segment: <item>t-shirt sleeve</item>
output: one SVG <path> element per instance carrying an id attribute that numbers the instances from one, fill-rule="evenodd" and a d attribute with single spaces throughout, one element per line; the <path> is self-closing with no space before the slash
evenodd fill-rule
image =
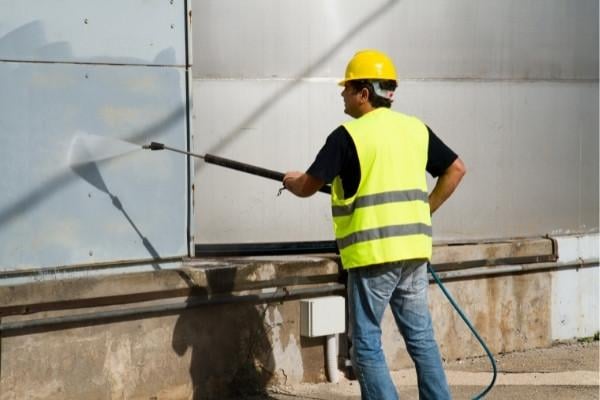
<path id="1" fill-rule="evenodd" d="M 453 151 L 435 135 L 435 133 L 427 126 L 429 136 L 428 157 L 426 168 L 427 172 L 434 177 L 437 177 L 443 174 L 448 167 L 458 158 L 458 155 Z"/>
<path id="2" fill-rule="evenodd" d="M 332 131 L 327 138 L 325 143 L 318 153 L 314 161 L 306 172 L 308 174 L 323 181 L 328 184 L 332 182 L 335 177 L 339 175 L 345 161 L 347 143 L 349 136 L 345 128 L 341 126 Z"/>

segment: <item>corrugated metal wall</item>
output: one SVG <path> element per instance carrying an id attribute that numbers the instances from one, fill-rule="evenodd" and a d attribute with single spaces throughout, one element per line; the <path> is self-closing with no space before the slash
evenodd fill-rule
<path id="1" fill-rule="evenodd" d="M 205 0 L 193 2 L 194 92 L 194 149 L 200 153 L 208 152 L 278 170 L 307 169 L 329 132 L 346 119 L 336 81 L 342 75 L 347 61 L 359 48 L 377 48 L 389 53 L 395 61 L 401 78 L 394 109 L 421 117 L 464 159 L 469 171 L 457 194 L 434 216 L 434 239 L 482 238 L 598 231 L 598 2 L 594 0 L 556 0 L 500 1 L 482 0 L 432 1 L 284 0 L 257 1 Z M 328 199 L 322 194 L 305 201 L 287 194 L 276 198 L 277 183 L 196 163 L 195 194 L 196 243 L 331 239 Z"/>
<path id="2" fill-rule="evenodd" d="M 115 138 L 141 144 L 154 140 L 185 148 L 187 143 L 186 39 L 185 1 L 133 0 L 125 2 L 114 0 L 99 2 L 74 0 L 42 1 L 1 0 L 0 5 L 0 168 L 0 270 L 155 258 L 187 254 L 187 162 L 185 157 L 172 157 L 166 154 L 134 151 L 126 156 L 75 166 L 70 164 L 68 156 L 78 132 L 97 135 L 109 146 L 115 146 Z M 89 160 L 95 160 L 95 154 L 89 154 Z"/>

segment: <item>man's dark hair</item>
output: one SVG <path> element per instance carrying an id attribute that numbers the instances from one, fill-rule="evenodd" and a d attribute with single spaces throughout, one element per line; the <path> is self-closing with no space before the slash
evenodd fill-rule
<path id="1" fill-rule="evenodd" d="M 391 108 L 392 100 L 384 97 L 378 96 L 375 92 L 373 85 L 373 82 L 379 82 L 380 89 L 394 91 L 397 86 L 397 82 L 394 80 L 368 80 L 365 79 L 361 80 L 352 80 L 347 82 L 356 92 L 360 91 L 365 87 L 369 92 L 369 101 L 374 108 L 382 107 Z"/>

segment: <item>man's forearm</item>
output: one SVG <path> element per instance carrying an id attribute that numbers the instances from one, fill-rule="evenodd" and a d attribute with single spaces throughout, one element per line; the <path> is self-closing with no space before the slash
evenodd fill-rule
<path id="1" fill-rule="evenodd" d="M 438 179 L 434 188 L 429 196 L 429 200 L 430 210 L 432 214 L 449 198 L 456 188 L 465 174 L 466 173 L 466 169 L 462 161 L 458 157 Z"/>
<path id="2" fill-rule="evenodd" d="M 283 182 L 284 187 L 297 196 L 302 197 L 308 197 L 312 195 L 318 191 L 324 184 L 324 182 L 305 173 L 294 171 L 286 173 Z"/>
<path id="3" fill-rule="evenodd" d="M 302 175 L 297 177 L 291 177 L 284 179 L 283 184 L 286 189 L 297 196 L 302 197 L 306 196 L 303 191 L 305 178 L 304 179 Z"/>

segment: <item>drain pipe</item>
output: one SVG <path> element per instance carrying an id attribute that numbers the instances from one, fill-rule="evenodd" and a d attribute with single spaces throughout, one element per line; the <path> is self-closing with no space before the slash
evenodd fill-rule
<path id="1" fill-rule="evenodd" d="M 327 375 L 329 382 L 334 383 L 338 383 L 339 379 L 337 363 L 337 352 L 338 354 L 337 338 L 336 334 L 331 334 L 326 336 L 326 365 Z"/>

